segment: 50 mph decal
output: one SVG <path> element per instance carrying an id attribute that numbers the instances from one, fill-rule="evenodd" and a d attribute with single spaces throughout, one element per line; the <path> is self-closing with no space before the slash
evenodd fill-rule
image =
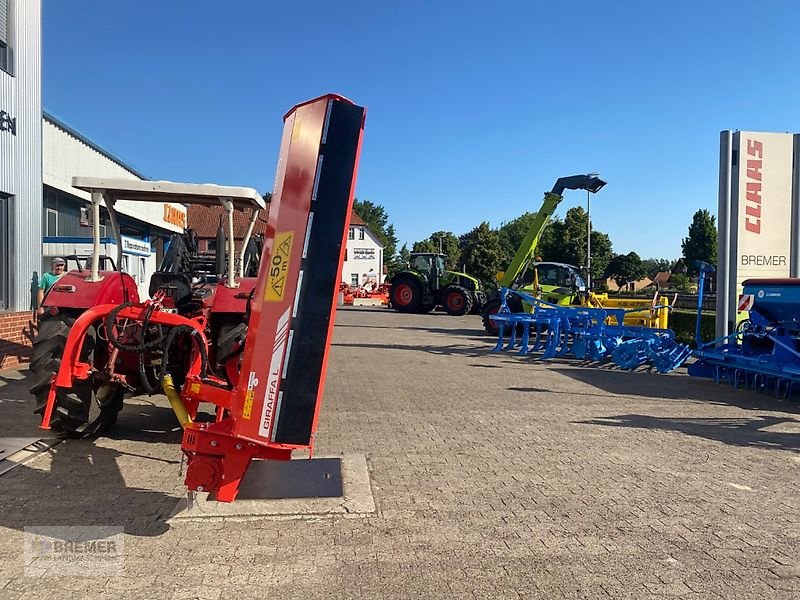
<path id="1" fill-rule="evenodd" d="M 272 256 L 269 265 L 269 271 L 264 298 L 264 301 L 282 301 L 284 297 L 294 233 L 293 231 L 276 233 Z"/>

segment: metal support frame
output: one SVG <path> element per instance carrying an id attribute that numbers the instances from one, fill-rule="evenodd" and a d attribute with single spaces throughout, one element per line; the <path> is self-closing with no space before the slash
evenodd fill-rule
<path id="1" fill-rule="evenodd" d="M 229 288 L 238 288 L 239 284 L 236 277 L 235 260 L 235 245 L 234 230 L 233 213 L 234 207 L 231 198 L 221 198 L 221 203 L 225 210 L 228 229 L 227 241 L 228 263 L 228 272 L 225 282 L 225 286 Z"/>
<path id="2" fill-rule="evenodd" d="M 239 277 L 244 277 L 244 259 L 247 246 L 251 238 L 257 218 L 260 212 L 260 210 L 253 208 L 244 239 L 243 240 L 240 253 Z"/>
<path id="3" fill-rule="evenodd" d="M 729 330 L 730 288 L 731 277 L 735 280 L 735 269 L 731 269 L 731 222 L 731 211 L 732 205 L 733 133 L 729 130 L 725 130 L 720 133 L 719 180 L 718 211 L 718 227 L 716 285 L 717 300 L 716 305 L 716 336 L 720 338 L 726 336 Z"/>
<path id="4" fill-rule="evenodd" d="M 92 261 L 90 274 L 86 281 L 94 282 L 101 281 L 102 277 L 99 274 L 100 242 L 100 206 L 103 199 L 103 192 L 99 191 L 94 191 L 91 195 L 93 248 L 92 255 Z"/>
<path id="5" fill-rule="evenodd" d="M 116 267 L 121 271 L 122 269 L 122 263 L 123 247 L 121 233 L 116 211 L 115 206 L 116 199 L 110 194 L 104 192 L 103 196 L 109 215 L 117 247 Z"/>

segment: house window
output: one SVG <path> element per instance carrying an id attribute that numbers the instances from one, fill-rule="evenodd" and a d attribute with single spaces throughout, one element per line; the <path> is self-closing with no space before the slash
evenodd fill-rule
<path id="1" fill-rule="evenodd" d="M 146 269 L 146 259 L 143 257 L 139 257 L 139 283 L 141 284 L 145 283 Z"/>
<path id="2" fill-rule="evenodd" d="M 358 238 L 359 240 L 363 240 L 365 239 L 365 235 L 364 228 L 362 227 L 359 228 L 359 233 Z"/>
<path id="3" fill-rule="evenodd" d="M 58 236 L 58 214 L 56 210 L 48 208 L 46 211 L 46 236 Z"/>
<path id="4" fill-rule="evenodd" d="M 127 273 L 129 273 L 129 255 L 123 255 L 122 258 L 122 264 L 121 271 Z"/>
<path id="5" fill-rule="evenodd" d="M 216 252 L 216 240 L 208 240 L 206 243 L 206 248 L 207 252 Z"/>
<path id="6" fill-rule="evenodd" d="M 348 239 L 351 240 L 355 239 L 354 232 L 354 227 L 350 227 L 349 230 L 348 235 Z"/>
<path id="7" fill-rule="evenodd" d="M 100 238 L 106 238 L 107 234 L 107 229 L 106 225 L 102 224 L 99 227 Z"/>
<path id="8" fill-rule="evenodd" d="M 9 47 L 8 49 L 9 37 L 9 0 L 0 0 L 0 69 L 10 73 Z"/>
<path id="9" fill-rule="evenodd" d="M 353 273 L 352 275 L 351 273 L 351 286 L 358 286 L 359 284 L 359 276 L 357 273 Z"/>

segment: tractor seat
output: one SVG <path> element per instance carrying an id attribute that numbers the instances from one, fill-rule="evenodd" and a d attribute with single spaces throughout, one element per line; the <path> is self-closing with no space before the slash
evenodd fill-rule
<path id="1" fill-rule="evenodd" d="M 159 290 L 163 290 L 167 297 L 171 298 L 177 308 L 184 305 L 191 300 L 193 295 L 190 277 L 184 273 L 178 273 L 156 272 L 151 277 L 149 289 L 149 293 L 151 297 Z"/>

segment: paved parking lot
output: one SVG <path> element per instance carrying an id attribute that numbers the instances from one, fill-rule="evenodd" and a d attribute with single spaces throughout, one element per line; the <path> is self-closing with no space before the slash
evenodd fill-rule
<path id="1" fill-rule="evenodd" d="M 369 516 L 327 516 L 244 522 L 167 524 L 165 520 L 183 492 L 179 470 L 179 434 L 165 401 L 141 398 L 125 408 L 113 436 L 95 441 L 69 441 L 0 477 L 0 598 L 87 597 L 118 598 L 471 598 L 800 598 L 800 406 L 677 375 L 661 376 L 491 354 L 477 317 L 401 315 L 375 308 L 339 311 L 317 446 L 319 454 L 357 453 L 367 456 L 377 513 Z M 125 577 L 25 578 L 22 530 L 31 525 L 108 525 L 125 527 Z M 0 372 L 0 436 L 36 433 L 24 371 Z"/>

